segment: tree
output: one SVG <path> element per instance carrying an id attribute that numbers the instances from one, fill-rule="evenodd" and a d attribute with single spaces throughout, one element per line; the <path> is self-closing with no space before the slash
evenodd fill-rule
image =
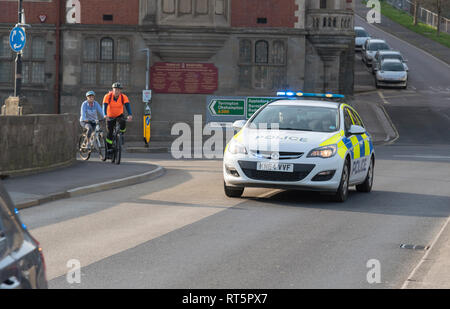
<path id="1" fill-rule="evenodd" d="M 414 3 L 414 25 L 416 26 L 418 23 L 419 5 L 421 4 L 421 0 L 415 0 Z"/>
<path id="2" fill-rule="evenodd" d="M 442 14 L 441 7 L 441 0 L 436 0 L 437 14 L 437 33 L 438 37 L 440 35 L 441 19 L 441 12 Z"/>

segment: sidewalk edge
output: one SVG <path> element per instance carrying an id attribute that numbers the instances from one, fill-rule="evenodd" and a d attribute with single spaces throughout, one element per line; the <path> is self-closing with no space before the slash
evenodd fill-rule
<path id="1" fill-rule="evenodd" d="M 165 169 L 158 165 L 156 169 L 142 174 L 136 175 L 114 180 L 112 181 L 95 184 L 88 186 L 80 187 L 61 192 L 51 194 L 38 199 L 28 201 L 19 203 L 16 203 L 16 208 L 20 210 L 44 204 L 53 201 L 67 198 L 80 196 L 98 192 L 103 191 L 124 187 L 148 181 L 153 180 L 161 176 L 165 173 Z"/>

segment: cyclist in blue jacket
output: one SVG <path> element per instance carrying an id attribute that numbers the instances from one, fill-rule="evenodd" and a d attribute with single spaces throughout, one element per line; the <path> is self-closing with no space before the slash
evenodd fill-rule
<path id="1" fill-rule="evenodd" d="M 86 96 L 87 100 L 82 103 L 81 109 L 80 124 L 83 128 L 87 130 L 88 138 L 90 138 L 91 134 L 95 129 L 96 124 L 95 121 L 104 119 L 104 115 L 103 110 L 100 105 L 95 99 L 95 91 L 87 91 Z M 100 119 L 98 118 L 100 114 Z"/>

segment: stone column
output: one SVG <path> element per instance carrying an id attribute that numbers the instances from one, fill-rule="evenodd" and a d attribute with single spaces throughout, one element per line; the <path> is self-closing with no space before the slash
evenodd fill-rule
<path id="1" fill-rule="evenodd" d="M 24 97 L 15 97 L 11 96 L 6 99 L 5 104 L 2 106 L 1 111 L 1 115 L 19 115 L 32 114 L 32 105 L 28 103 L 28 100 Z"/>

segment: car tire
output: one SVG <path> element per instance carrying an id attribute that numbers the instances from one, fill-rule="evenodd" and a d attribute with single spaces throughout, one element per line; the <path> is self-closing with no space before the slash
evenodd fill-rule
<path id="1" fill-rule="evenodd" d="M 359 192 L 365 192 L 367 193 L 371 191 L 373 183 L 374 171 L 374 160 L 372 156 L 370 163 L 368 171 L 365 179 L 364 182 L 358 185 L 356 185 L 356 190 Z"/>
<path id="2" fill-rule="evenodd" d="M 340 183 L 338 189 L 333 198 L 334 202 L 341 202 L 339 203 L 345 202 L 348 196 L 349 189 L 350 169 L 350 165 L 348 157 L 345 161 L 344 166 L 342 171 Z"/>
<path id="3" fill-rule="evenodd" d="M 225 182 L 224 183 L 224 191 L 226 196 L 228 197 L 237 198 L 242 196 L 244 189 L 244 187 L 233 187 L 227 186 Z"/>

